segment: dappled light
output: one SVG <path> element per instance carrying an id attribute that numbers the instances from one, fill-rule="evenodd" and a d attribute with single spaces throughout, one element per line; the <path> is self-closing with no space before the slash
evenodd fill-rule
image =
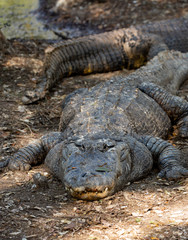
<path id="1" fill-rule="evenodd" d="M 104 83 L 109 80 L 112 85 L 119 79 L 123 79 L 135 71 L 122 69 L 113 72 L 65 77 L 63 76 L 42 99 L 32 104 L 24 105 L 22 100 L 28 90 L 33 91 L 41 79 L 45 56 L 45 49 L 62 39 L 66 45 L 67 39 L 112 30 L 137 24 L 143 24 L 159 20 L 165 20 L 188 15 L 188 0 L 177 1 L 173 0 L 126 0 L 98 0 L 92 1 L 80 0 L 76 1 L 70 0 L 40 0 L 38 5 L 38 0 L 0 0 L 0 28 L 5 37 L 1 37 L 0 48 L 0 110 L 0 162 L 14 155 L 20 147 L 24 147 L 44 135 L 58 130 L 63 100 L 72 92 L 81 88 L 90 88 L 99 83 Z M 32 166 L 31 170 L 23 172 L 14 172 L 0 169 L 0 239 L 38 240 L 52 240 L 56 239 L 79 240 L 187 240 L 188 233 L 188 197 L 188 179 L 184 178 L 175 181 L 166 180 L 158 178 L 159 168 L 153 168 L 146 177 L 132 183 L 128 182 L 123 190 L 102 199 L 91 201 L 79 200 L 71 197 L 62 184 L 50 171 L 44 163 L 40 165 Z M 170 81 L 180 72 L 186 79 L 177 94 L 188 101 L 188 79 L 182 69 L 186 66 L 186 62 L 173 70 L 175 75 L 170 75 Z M 182 141 L 174 134 L 169 135 L 169 141 L 182 150 L 184 159 L 187 160 L 187 139 Z M 96 101 L 100 98 L 113 96 L 114 92 L 109 92 L 107 96 L 97 96 L 95 100 L 90 107 L 94 110 L 97 106 Z M 100 166 L 96 171 L 106 173 L 108 169 L 104 166 Z M 41 176 L 46 184 L 40 183 L 40 177 L 37 181 L 35 176 Z M 90 65 L 89 64 L 84 73 L 90 73 Z M 113 121 L 119 118 L 116 114 Z M 150 73 L 154 73 L 155 69 L 151 69 Z M 90 130 L 98 130 L 95 126 Z M 55 70 L 59 69 L 58 63 Z M 139 89 L 135 89 L 136 95 Z M 100 117 L 99 123 L 103 122 Z M 85 116 L 89 115 L 87 110 Z M 8 41 L 4 41 L 7 37 Z"/>
<path id="2" fill-rule="evenodd" d="M 24 67 L 28 68 L 28 67 L 32 69 L 33 73 L 37 74 L 41 70 L 43 63 L 42 61 L 34 58 L 24 57 L 13 57 L 9 59 L 8 60 L 8 61 L 4 63 L 4 66 L 7 67 L 18 68 L 23 69 Z"/>
<path id="3" fill-rule="evenodd" d="M 44 232 L 48 231 L 48 238 L 51 239 L 62 237 L 66 239 L 88 239 L 92 237 L 92 239 L 118 239 L 122 238 L 129 239 L 160 239 L 160 235 L 170 239 L 176 236 L 176 239 L 186 239 L 187 227 L 186 228 L 187 214 L 187 201 L 182 199 L 182 195 L 187 194 L 187 181 L 182 181 L 181 183 L 177 183 L 157 180 L 155 176 L 151 175 L 146 179 L 134 183 L 128 186 L 122 191 L 99 201 L 88 202 L 71 198 L 65 191 L 61 183 L 50 174 L 44 165 L 34 168 L 28 172 L 9 172 L 1 174 L 0 181 L 1 210 L 3 213 L 1 220 L 2 236 L 22 237 L 33 236 L 33 238 L 43 238 Z M 37 171 L 48 178 L 48 188 L 37 187 L 34 182 L 32 177 Z M 5 228 L 8 224 L 9 228 Z"/>

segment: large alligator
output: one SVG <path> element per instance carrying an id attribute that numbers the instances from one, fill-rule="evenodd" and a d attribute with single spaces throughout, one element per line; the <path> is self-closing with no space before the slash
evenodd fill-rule
<path id="1" fill-rule="evenodd" d="M 175 83 L 172 88 L 181 84 L 188 76 L 188 53 L 183 54 L 176 52 L 162 51 L 147 64 L 125 78 L 121 78 L 96 85 L 90 89 L 83 88 L 78 90 L 67 96 L 63 103 L 63 109 L 59 128 L 59 132 L 54 132 L 46 135 L 35 142 L 19 150 L 9 161 L 8 167 L 12 170 L 29 170 L 32 165 L 40 163 L 45 159 L 45 163 L 49 167 L 53 174 L 59 178 L 73 197 L 89 200 L 99 199 L 107 196 L 119 190 L 124 188 L 127 183 L 141 178 L 147 175 L 151 170 L 154 162 L 156 162 L 160 170 L 159 176 L 169 179 L 176 179 L 188 175 L 188 170 L 181 166 L 179 162 L 180 158 L 180 151 L 168 142 L 164 140 L 171 130 L 172 124 L 176 124 L 176 133 L 180 138 L 188 138 L 188 103 L 179 97 L 172 95 L 162 88 L 148 81 L 160 81 Z"/>
<path id="2" fill-rule="evenodd" d="M 150 59 L 156 55 L 161 51 L 168 49 L 172 50 L 177 50 L 183 52 L 188 52 L 188 18 L 183 18 L 160 21 L 149 24 L 132 27 L 125 29 L 121 29 L 109 32 L 87 36 L 61 42 L 52 46 L 47 48 L 46 53 L 46 57 L 44 65 L 44 72 L 37 86 L 35 91 L 27 93 L 27 98 L 25 98 L 25 103 L 32 102 L 44 97 L 47 91 L 60 79 L 66 76 L 69 76 L 75 74 L 85 74 L 111 71 L 123 68 L 137 68 L 141 66 L 149 59 Z"/>

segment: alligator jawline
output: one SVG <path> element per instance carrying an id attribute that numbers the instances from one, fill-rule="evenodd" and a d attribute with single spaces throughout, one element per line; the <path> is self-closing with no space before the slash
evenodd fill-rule
<path id="1" fill-rule="evenodd" d="M 68 191 L 70 192 L 70 193 L 72 197 L 84 200 L 95 200 L 99 199 L 104 198 L 109 195 L 111 195 L 112 191 L 112 188 L 107 188 L 103 191 L 92 190 L 82 191 L 76 191 L 71 188 L 70 187 Z"/>

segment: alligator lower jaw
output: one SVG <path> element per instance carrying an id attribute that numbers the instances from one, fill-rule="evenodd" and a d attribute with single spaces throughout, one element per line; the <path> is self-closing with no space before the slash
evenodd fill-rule
<path id="1" fill-rule="evenodd" d="M 113 192 L 113 190 L 109 188 L 107 188 L 103 191 L 76 191 L 71 188 L 67 189 L 71 195 L 73 197 L 79 199 L 91 201 L 101 199 L 106 197 L 112 194 Z"/>

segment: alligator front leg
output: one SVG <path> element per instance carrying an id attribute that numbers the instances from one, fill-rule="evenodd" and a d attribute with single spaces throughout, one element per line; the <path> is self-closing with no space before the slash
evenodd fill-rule
<path id="1" fill-rule="evenodd" d="M 187 138 L 188 136 L 188 102 L 177 96 L 172 95 L 162 88 L 152 83 L 148 83 L 144 82 L 139 87 L 139 89 L 155 100 L 164 110 L 173 121 L 173 122 L 177 127 L 178 132 L 178 136 L 185 138 Z"/>
<path id="2" fill-rule="evenodd" d="M 8 169 L 13 170 L 22 170 L 22 171 L 26 170 L 26 171 L 30 169 L 31 165 L 35 165 L 41 163 L 45 158 L 45 157 L 51 148 L 52 148 L 58 143 L 62 141 L 62 133 L 60 132 L 53 132 L 42 137 L 33 143 L 32 143 L 25 147 L 20 149 L 17 153 L 15 153 L 13 157 L 11 157 L 7 163 L 8 165 Z"/>
<path id="3" fill-rule="evenodd" d="M 158 167 L 159 165 L 160 173 L 157 175 L 161 178 L 166 178 L 170 180 L 173 179 L 178 179 L 185 176 L 188 176 L 188 170 L 182 166 L 181 166 L 179 162 L 180 160 L 180 151 L 177 149 L 171 144 L 157 137 L 146 136 L 142 136 L 137 138 L 137 139 L 145 145 L 151 152 L 155 161 L 157 158 Z"/>

